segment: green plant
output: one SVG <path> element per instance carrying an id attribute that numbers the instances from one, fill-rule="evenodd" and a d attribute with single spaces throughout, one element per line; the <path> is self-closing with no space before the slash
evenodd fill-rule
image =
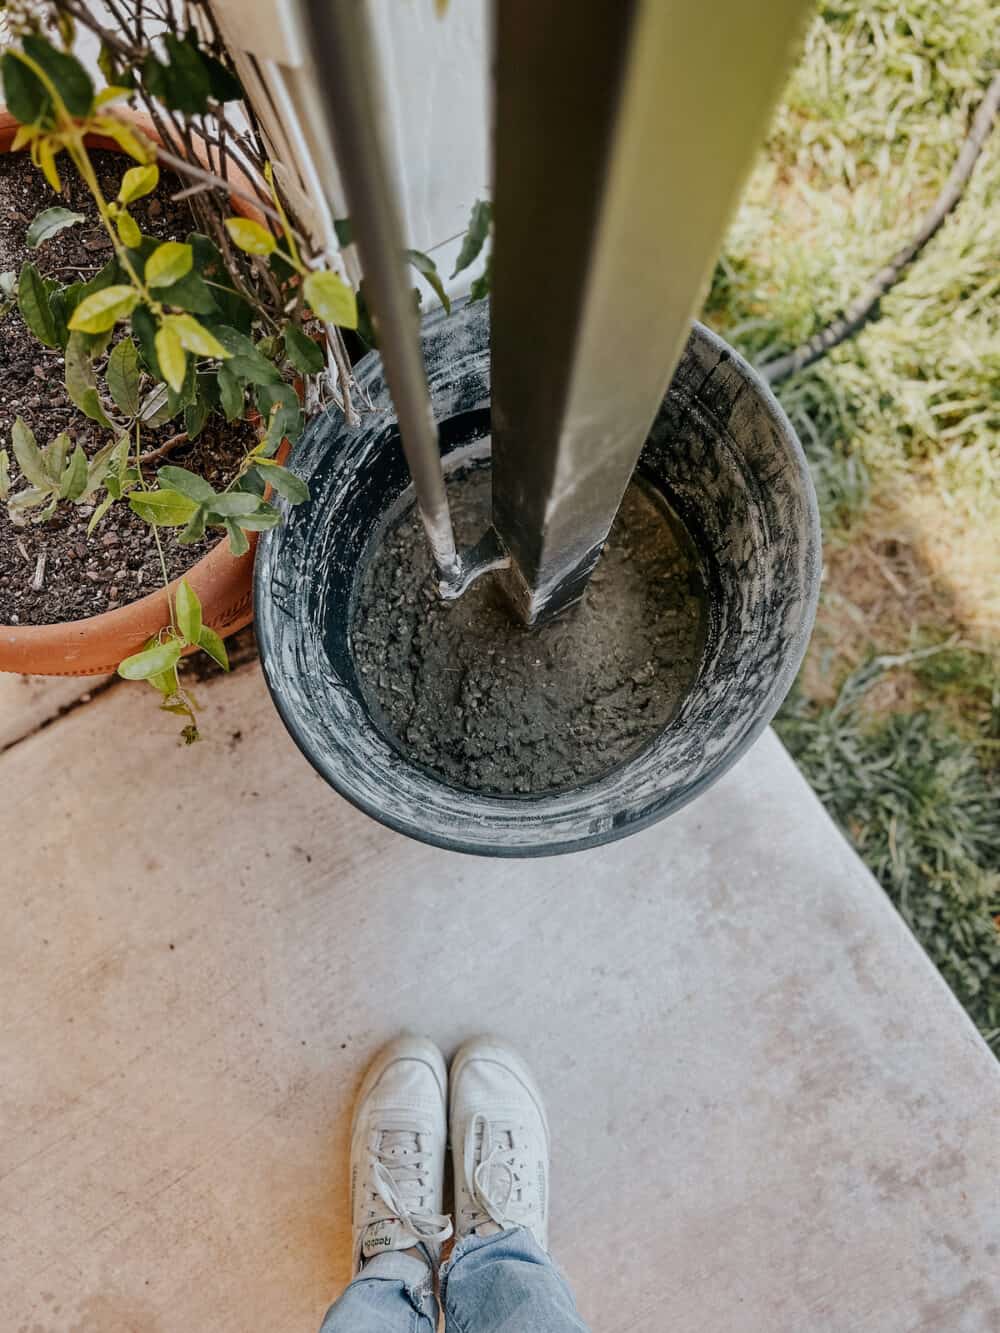
<path id="1" fill-rule="evenodd" d="M 470 266 L 478 257 L 491 234 L 493 223 L 493 210 L 491 202 L 478 199 L 473 205 L 467 227 L 452 275 L 453 278 Z M 484 271 L 472 284 L 470 290 L 470 301 L 483 299 L 490 294 L 492 275 L 492 253 L 486 257 Z"/>
<path id="2" fill-rule="evenodd" d="M 16 475 L 6 450 L 0 458 L 0 492 L 15 522 L 45 522 L 59 504 L 96 501 L 90 531 L 121 501 L 157 530 L 175 527 L 182 544 L 197 541 L 209 527 L 225 534 L 236 556 L 248 550 L 248 535 L 281 521 L 267 488 L 296 504 L 309 494 L 301 481 L 274 459 L 283 440 L 295 440 L 305 422 L 297 385 L 312 378 L 338 387 L 340 402 L 350 414 L 350 372 L 339 329 L 357 327 L 356 297 L 325 254 L 318 253 L 282 201 L 258 133 L 235 131 L 225 105 L 242 94 L 207 11 L 197 3 L 163 9 L 169 29 L 156 44 L 146 35 L 142 3 L 112 4 L 117 30 L 105 30 L 85 6 L 60 1 L 37 10 L 12 5 L 7 12 L 18 41 L 4 52 L 0 65 L 7 105 L 21 123 L 13 148 L 26 148 L 54 191 L 62 190 L 61 159 L 67 157 L 86 184 L 114 252 L 109 262 L 88 281 L 62 284 L 44 276 L 30 259 L 16 275 L 0 275 L 0 315 L 15 302 L 27 326 L 44 346 L 63 353 L 67 394 L 81 413 L 110 435 L 91 459 L 64 433 L 42 449 L 21 420 L 12 439 Z M 172 447 L 196 438 L 213 412 L 230 421 L 259 420 L 259 437 L 222 491 L 186 468 L 150 465 Z M 197 183 L 191 203 L 203 228 L 178 241 L 144 236 L 130 209 L 159 185 L 160 160 Z M 85 141 L 90 134 L 111 137 L 131 160 L 113 198 L 106 198 Z M 63 229 L 83 222 L 83 215 L 55 205 L 42 210 L 28 227 L 26 242 L 35 249 Z M 72 50 L 78 22 L 102 40 L 100 65 L 109 85 L 99 91 Z M 163 143 L 154 144 L 132 123 L 116 116 L 114 105 L 138 100 L 150 113 Z M 143 433 L 176 419 L 180 427 L 165 445 L 143 452 Z M 184 634 L 171 602 L 171 624 L 163 631 L 167 646 Z M 214 144 L 210 170 L 198 159 L 197 139 Z M 253 217 L 232 217 L 231 195 L 251 205 Z M 430 259 L 415 257 L 432 284 L 437 274 Z M 47 16 L 59 37 L 56 43 L 44 30 Z"/>
<path id="3" fill-rule="evenodd" d="M 12 520 L 24 522 L 28 510 L 39 508 L 41 521 L 50 517 L 61 500 L 77 503 L 87 502 L 104 483 L 109 472 L 114 465 L 115 441 L 111 441 L 89 459 L 80 446 L 73 447 L 68 434 L 63 432 L 43 447 L 39 447 L 30 429 L 19 416 L 12 431 L 13 450 L 21 475 L 29 484 L 12 496 L 8 452 L 0 449 L 0 501 L 7 501 Z"/>
<path id="4" fill-rule="evenodd" d="M 171 624 L 147 643 L 141 651 L 126 658 L 119 664 L 118 673 L 125 680 L 145 680 L 162 696 L 161 709 L 186 719 L 181 738 L 189 745 L 198 739 L 196 715 L 197 704 L 191 691 L 181 683 L 178 668 L 182 657 L 187 650 L 203 649 L 223 670 L 229 671 L 229 662 L 224 643 L 217 633 L 203 623 L 201 602 L 185 578 L 179 583 L 175 600 L 170 603 Z"/>

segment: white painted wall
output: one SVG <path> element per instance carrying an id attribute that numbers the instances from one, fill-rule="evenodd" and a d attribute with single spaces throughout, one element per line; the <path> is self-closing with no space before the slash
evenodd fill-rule
<path id="1" fill-rule="evenodd" d="M 481 268 L 476 265 L 453 282 L 448 281 L 473 202 L 489 193 L 488 0 L 460 0 L 438 18 L 433 0 L 367 0 L 382 78 L 388 154 L 398 182 L 407 245 L 432 254 L 452 294 L 464 293 Z M 244 85 L 267 132 L 281 180 L 319 239 L 328 230 L 330 212 L 321 201 L 329 199 L 333 217 L 347 212 L 336 166 L 314 103 L 322 72 L 312 68 L 294 0 L 211 0 L 217 19 L 236 57 Z M 356 260 L 346 254 L 348 271 L 357 279 Z"/>

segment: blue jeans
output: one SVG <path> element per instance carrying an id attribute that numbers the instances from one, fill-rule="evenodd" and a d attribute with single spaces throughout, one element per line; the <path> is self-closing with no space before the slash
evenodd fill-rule
<path id="1" fill-rule="evenodd" d="M 441 1268 L 440 1289 L 447 1333 L 587 1333 L 565 1280 L 528 1230 L 518 1228 L 483 1238 L 470 1236 L 455 1246 L 451 1259 Z M 402 1253 L 387 1253 L 371 1259 L 327 1313 L 319 1333 L 435 1333 L 439 1319 L 431 1269 L 415 1257 Z"/>

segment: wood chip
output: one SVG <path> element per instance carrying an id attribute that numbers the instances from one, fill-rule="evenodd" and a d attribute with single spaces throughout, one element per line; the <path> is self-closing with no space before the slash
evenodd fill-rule
<path id="1" fill-rule="evenodd" d="M 43 550 L 38 556 L 34 574 L 31 583 L 31 591 L 38 592 L 42 590 L 44 583 L 44 579 L 47 556 Z"/>

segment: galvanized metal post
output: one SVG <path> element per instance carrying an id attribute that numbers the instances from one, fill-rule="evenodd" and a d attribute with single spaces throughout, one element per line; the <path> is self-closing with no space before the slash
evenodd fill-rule
<path id="1" fill-rule="evenodd" d="M 334 143 L 378 331 L 380 351 L 421 516 L 434 558 L 444 582 L 458 577 L 459 568 L 433 416 L 420 345 L 419 322 L 406 272 L 405 246 L 397 199 L 379 129 L 379 74 L 373 55 L 364 0 L 302 0 L 301 8 L 310 34 L 327 132 Z"/>
<path id="2" fill-rule="evenodd" d="M 737 0 L 702 5 L 690 0 L 495 0 L 496 140 L 492 337 L 494 527 L 512 562 L 504 577 L 520 617 L 531 624 L 555 614 L 582 595 L 687 337 L 735 202 L 792 58 L 807 0 L 774 0 L 765 8 Z"/>

